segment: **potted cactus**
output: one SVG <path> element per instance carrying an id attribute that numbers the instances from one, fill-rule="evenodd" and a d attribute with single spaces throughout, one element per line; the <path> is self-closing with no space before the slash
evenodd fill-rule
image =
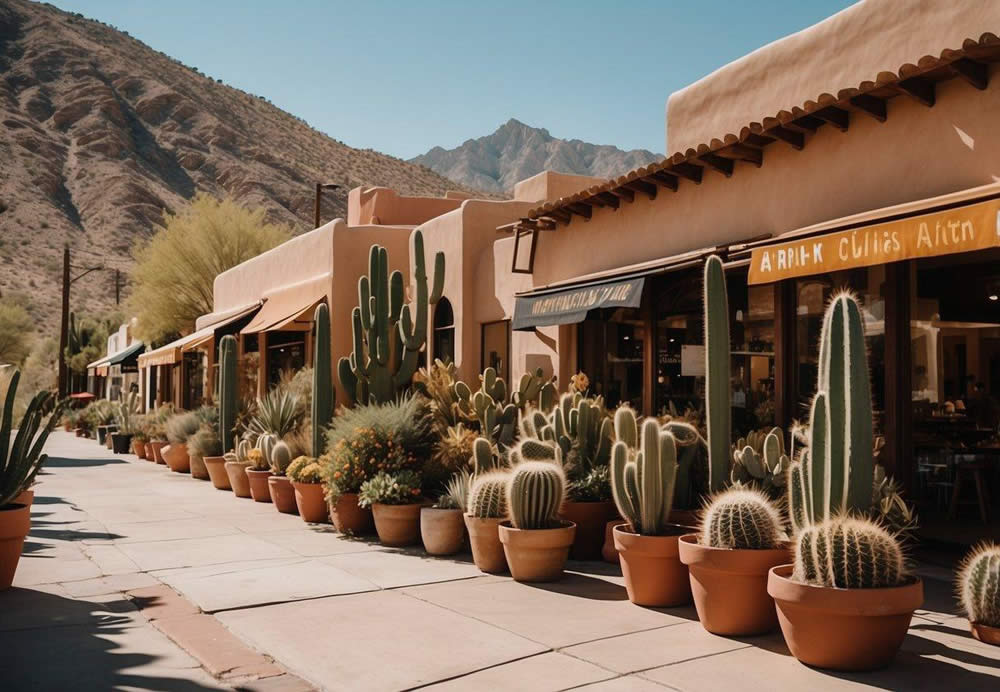
<path id="1" fill-rule="evenodd" d="M 287 473 L 294 491 L 295 501 L 299 515 L 306 523 L 328 523 L 329 513 L 321 478 L 322 473 L 321 468 L 316 458 L 302 455 L 296 458 L 288 467 Z"/>
<path id="2" fill-rule="evenodd" d="M 499 524 L 499 536 L 512 577 L 518 582 L 549 582 L 560 578 L 575 536 L 576 526 L 573 522 L 559 518 L 559 511 L 565 501 L 566 481 L 559 447 L 552 447 L 555 459 L 544 461 L 528 451 L 539 444 L 536 440 L 524 440 L 516 449 L 519 459 L 508 475 L 507 494 L 509 519 Z"/>
<path id="3" fill-rule="evenodd" d="M 251 497 L 255 502 L 271 502 L 268 478 L 272 475 L 270 469 L 270 463 L 259 445 L 250 449 L 247 456 L 249 462 L 245 469 Z"/>
<path id="4" fill-rule="evenodd" d="M 234 451 L 227 452 L 223 455 L 225 459 L 224 469 L 235 496 L 241 498 L 252 498 L 249 480 L 246 472 L 251 463 L 249 456 L 252 447 L 247 439 L 236 439 Z"/>
<path id="5" fill-rule="evenodd" d="M 118 405 L 114 413 L 118 428 L 111 434 L 111 446 L 114 453 L 119 454 L 126 454 L 132 452 L 132 441 L 135 431 L 138 403 L 138 395 L 130 392 Z"/>
<path id="6" fill-rule="evenodd" d="M 413 470 L 404 470 L 392 474 L 381 472 L 362 484 L 359 494 L 359 504 L 363 507 L 372 507 L 376 531 L 382 544 L 391 547 L 402 547 L 412 545 L 418 542 L 420 534 L 420 510 L 423 504 L 421 494 L 421 477 Z"/>
<path id="7" fill-rule="evenodd" d="M 294 490 L 289 479 L 286 474 L 287 470 L 293 459 L 290 447 L 283 441 L 273 441 L 273 437 L 265 434 L 260 437 L 267 440 L 262 446 L 269 461 L 272 475 L 268 477 L 269 493 L 276 510 L 283 513 L 293 514 L 297 513 Z M 258 446 L 262 445 L 259 439 Z"/>
<path id="8" fill-rule="evenodd" d="M 161 449 L 161 455 L 171 471 L 182 473 L 190 472 L 190 459 L 187 448 L 188 439 L 200 430 L 201 424 L 195 412 L 191 411 L 177 414 L 167 420 L 165 429 L 167 440 L 169 444 Z"/>
<path id="9" fill-rule="evenodd" d="M 874 470 L 872 408 L 861 307 L 850 294 L 835 295 L 826 312 L 821 332 L 817 391 L 811 407 L 808 448 L 790 466 L 787 486 L 789 511 L 794 535 L 794 563 L 771 568 L 767 590 L 775 602 L 782 632 L 792 654 L 807 665 L 838 670 L 864 670 L 888 666 L 902 643 L 914 612 L 923 602 L 923 582 L 908 573 L 898 538 L 871 518 Z"/>
<path id="10" fill-rule="evenodd" d="M 986 543 L 976 547 L 964 560 L 958 575 L 958 591 L 963 608 L 969 620 L 972 634 L 978 641 L 1000 646 L 1000 545 Z"/>
<path id="11" fill-rule="evenodd" d="M 132 440 L 132 453 L 141 460 L 147 460 L 147 452 L 148 435 L 146 431 L 147 419 L 145 415 L 137 415 Z"/>
<path id="12" fill-rule="evenodd" d="M 465 528 L 463 519 L 468 503 L 468 494 L 471 476 L 467 470 L 463 469 L 450 478 L 445 487 L 445 492 L 440 495 L 436 503 L 432 506 L 421 508 L 420 519 L 421 538 L 426 551 L 432 555 L 450 555 L 460 552 L 465 542 Z"/>
<path id="13" fill-rule="evenodd" d="M 195 435 L 191 436 L 187 443 L 191 465 L 191 472 L 193 477 L 210 480 L 215 488 L 221 490 L 232 490 L 225 467 L 226 459 L 224 452 L 224 447 L 216 429 L 209 425 L 203 425 Z"/>
<path id="14" fill-rule="evenodd" d="M 481 570 L 488 573 L 501 573 L 507 571 L 507 564 L 498 529 L 500 522 L 507 518 L 507 472 L 496 469 L 496 458 L 489 440 L 481 437 L 474 442 L 473 460 L 475 471 L 470 485 L 468 502 L 464 519 L 475 564 Z"/>

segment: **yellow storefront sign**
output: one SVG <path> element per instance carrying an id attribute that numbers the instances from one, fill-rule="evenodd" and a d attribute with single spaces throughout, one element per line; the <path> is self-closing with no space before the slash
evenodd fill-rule
<path id="1" fill-rule="evenodd" d="M 1000 200 L 990 200 L 985 202 L 809 238 L 755 248 L 752 252 L 748 282 L 758 284 L 820 273 L 877 265 L 909 259 L 959 253 L 996 247 L 1000 246 Z"/>

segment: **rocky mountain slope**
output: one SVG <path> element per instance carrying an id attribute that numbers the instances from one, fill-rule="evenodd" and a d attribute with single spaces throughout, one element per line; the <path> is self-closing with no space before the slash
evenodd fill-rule
<path id="1" fill-rule="evenodd" d="M 173 210 L 200 191 L 217 196 L 230 195 L 245 205 L 266 207 L 270 219 L 291 225 L 298 233 L 312 228 L 314 182 L 340 182 L 344 189 L 325 195 L 324 219 L 346 215 L 346 190 L 360 184 L 387 185 L 409 194 L 440 194 L 459 187 L 427 168 L 370 150 L 354 149 L 323 134 L 265 100 L 215 81 L 109 26 L 27 0 L 0 0 L 0 296 L 20 295 L 28 303 L 42 333 L 57 332 L 62 246 L 67 241 L 73 250 L 74 275 L 91 266 L 128 269 L 132 243 L 153 233 L 165 210 Z M 72 306 L 74 310 L 96 310 L 114 304 L 114 271 L 95 271 L 73 285 Z"/>
<path id="2" fill-rule="evenodd" d="M 415 163 L 422 164 L 460 184 L 497 194 L 509 192 L 516 182 L 545 170 L 607 178 L 620 175 L 632 169 L 660 160 L 661 156 L 645 150 L 624 151 L 614 146 L 589 144 L 580 140 L 564 140 L 553 137 L 547 130 L 529 126 L 515 119 L 511 119 L 491 135 L 466 141 L 460 146 L 451 150 L 435 147 L 423 155 L 410 159 Z"/>

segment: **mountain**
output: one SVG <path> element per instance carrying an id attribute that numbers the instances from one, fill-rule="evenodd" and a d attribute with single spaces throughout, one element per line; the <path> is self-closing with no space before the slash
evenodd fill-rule
<path id="1" fill-rule="evenodd" d="M 645 150 L 624 151 L 612 145 L 596 145 L 577 140 L 565 140 L 553 137 L 546 129 L 532 127 L 513 118 L 490 135 L 468 140 L 455 149 L 446 150 L 441 147 L 435 147 L 422 155 L 409 160 L 414 163 L 422 164 L 460 184 L 496 194 L 509 192 L 517 182 L 545 170 L 606 178 L 618 176 L 630 170 L 662 159 L 661 155 Z"/>
<path id="2" fill-rule="evenodd" d="M 260 97 L 232 88 L 168 57 L 108 25 L 25 0 L 0 0 L 0 296 L 18 295 L 27 302 L 41 333 L 57 333 L 63 243 L 70 243 L 74 276 L 95 265 L 128 270 L 133 243 L 154 233 L 165 210 L 175 210 L 199 192 L 232 197 L 246 206 L 266 208 L 270 220 L 282 222 L 301 232 L 312 229 L 314 185 L 316 181 L 341 183 L 342 189 L 324 194 L 324 220 L 346 215 L 346 190 L 361 184 L 385 185 L 410 194 L 441 194 L 458 186 L 427 168 L 367 149 L 354 149 L 318 131 Z M 95 271 L 73 284 L 71 308 L 78 311 L 102 309 L 114 304 L 114 272 Z"/>

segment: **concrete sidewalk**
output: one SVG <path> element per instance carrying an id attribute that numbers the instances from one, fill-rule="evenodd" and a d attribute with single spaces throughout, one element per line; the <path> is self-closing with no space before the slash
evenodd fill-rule
<path id="1" fill-rule="evenodd" d="M 428 558 L 419 551 L 386 550 L 374 542 L 344 539 L 327 527 L 307 525 L 299 519 L 148 462 L 111 454 L 93 442 L 57 432 L 49 440 L 50 463 L 36 490 L 32 530 L 12 590 L 0 595 L 0 669 L 5 689 L 126 689 L 393 690 L 427 686 L 436 690 L 655 690 L 784 689 L 983 690 L 1000 686 L 1000 650 L 972 640 L 964 619 L 956 617 L 947 570 L 923 568 L 928 603 L 915 619 L 901 655 L 889 670 L 859 675 L 833 675 L 804 667 L 789 655 L 780 634 L 746 640 L 710 636 L 701 627 L 692 608 L 646 609 L 628 603 L 618 569 L 602 563 L 571 563 L 565 581 L 535 587 L 480 573 L 465 555 L 455 559 Z"/>

